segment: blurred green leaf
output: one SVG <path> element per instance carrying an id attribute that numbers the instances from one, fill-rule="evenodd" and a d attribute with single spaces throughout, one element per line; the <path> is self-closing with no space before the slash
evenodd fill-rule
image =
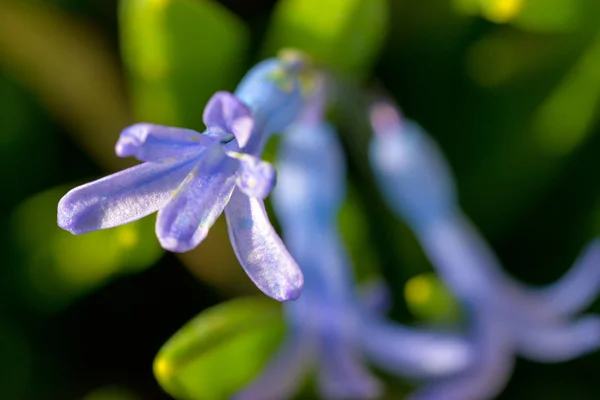
<path id="1" fill-rule="evenodd" d="M 454 7 L 461 12 L 473 15 L 479 14 L 490 21 L 497 23 L 510 23 L 524 30 L 541 33 L 570 31 L 576 28 L 580 22 L 583 11 L 582 0 L 554 0 L 550 1 L 544 0 L 453 0 Z"/>
<path id="2" fill-rule="evenodd" d="M 476 204 L 471 205 L 476 221 L 483 223 L 492 234 L 504 231 L 518 218 L 522 218 L 529 209 L 549 188 L 553 179 L 565 166 L 565 161 L 576 153 L 579 148 L 588 143 L 595 132 L 600 104 L 600 34 L 596 33 L 590 45 L 548 95 L 541 102 L 531 115 L 527 125 L 517 131 L 518 135 L 508 132 L 504 140 L 488 150 L 479 163 L 471 169 L 468 182 L 463 186 L 478 191 L 485 190 L 486 198 L 493 199 L 495 207 L 487 207 L 488 203 L 474 197 Z M 502 212 L 498 212 L 498 204 L 501 204 Z"/>
<path id="3" fill-rule="evenodd" d="M 266 48 L 269 55 L 275 54 L 280 48 L 291 47 L 300 49 L 311 55 L 317 63 L 352 76 L 361 76 L 368 72 L 377 57 L 388 30 L 388 0 L 281 0 L 276 7 L 268 34 Z"/>
<path id="4" fill-rule="evenodd" d="M 522 8 L 512 21 L 513 25 L 525 30 L 539 32 L 560 32 L 571 31 L 577 28 L 582 18 L 583 9 L 582 0 L 518 0 L 522 3 Z"/>
<path id="5" fill-rule="evenodd" d="M 56 221 L 56 206 L 60 198 L 71 188 L 59 187 L 32 197 L 18 207 L 11 218 L 11 231 L 22 260 L 18 273 L 26 297 L 34 306 L 47 312 L 53 312 L 69 303 L 76 298 L 100 286 L 119 274 L 136 272 L 153 264 L 162 256 L 163 252 L 154 234 L 154 218 L 146 218 L 123 226 L 76 236 L 59 228 Z"/>
<path id="6" fill-rule="evenodd" d="M 202 130 L 202 110 L 209 97 L 216 91 L 232 88 L 241 75 L 247 51 L 247 32 L 241 21 L 217 3 L 209 0 L 121 0 L 120 18 L 122 53 L 129 75 L 135 118 L 139 120 Z"/>
<path id="7" fill-rule="evenodd" d="M 228 398 L 256 375 L 274 352 L 284 333 L 284 326 L 280 304 L 264 297 L 251 297 L 232 300 L 204 311 L 186 324 L 161 348 L 154 362 L 154 373 L 160 384 L 169 394 L 178 399 L 215 400 Z"/>
<path id="8" fill-rule="evenodd" d="M 424 320 L 429 321 L 446 322 L 455 321 L 459 318 L 460 312 L 459 304 L 436 274 L 432 273 L 423 273 L 412 278 L 406 283 L 404 292 L 406 301 L 409 309 L 414 315 Z"/>
<path id="9" fill-rule="evenodd" d="M 126 166 L 131 162 L 114 157 L 114 142 L 118 133 L 129 121 L 126 99 L 117 63 L 106 42 L 93 27 L 65 14 L 50 4 L 33 0 L 0 0 L 0 57 L 2 68 L 37 96 L 44 105 L 67 126 L 77 142 L 91 155 L 105 166 L 116 168 Z"/>

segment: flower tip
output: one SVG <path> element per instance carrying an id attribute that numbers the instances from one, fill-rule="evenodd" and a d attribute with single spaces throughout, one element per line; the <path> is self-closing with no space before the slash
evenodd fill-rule
<path id="1" fill-rule="evenodd" d="M 183 253 L 191 250 L 196 247 L 194 244 L 189 241 L 184 241 L 171 237 L 159 237 L 159 241 L 161 246 L 165 250 L 178 253 Z"/>
<path id="2" fill-rule="evenodd" d="M 135 154 L 135 150 L 138 146 L 134 139 L 130 137 L 121 137 L 117 142 L 115 146 L 115 153 L 120 157 L 127 157 L 131 156 Z"/>
<path id="3" fill-rule="evenodd" d="M 60 228 L 69 232 L 74 235 L 78 235 L 92 231 L 91 230 L 82 228 L 86 225 L 81 223 L 81 213 L 78 213 L 78 209 L 77 205 L 70 201 L 70 196 L 71 192 L 69 192 L 59 201 L 57 209 L 57 224 Z"/>
<path id="4" fill-rule="evenodd" d="M 294 280 L 287 282 L 288 283 L 277 288 L 270 293 L 267 293 L 269 296 L 280 302 L 285 302 L 297 300 L 300 296 L 302 292 L 304 284 L 304 279 L 301 271 L 300 274 L 296 276 Z"/>
<path id="5" fill-rule="evenodd" d="M 374 132 L 379 135 L 384 135 L 398 128 L 401 124 L 402 118 L 401 113 L 394 105 L 387 101 L 383 101 L 379 100 L 372 104 L 370 108 L 370 119 Z"/>
<path id="6" fill-rule="evenodd" d="M 284 68 L 288 71 L 298 73 L 302 72 L 310 68 L 310 59 L 308 55 L 300 50 L 292 48 L 285 48 L 280 50 L 277 56 Z"/>

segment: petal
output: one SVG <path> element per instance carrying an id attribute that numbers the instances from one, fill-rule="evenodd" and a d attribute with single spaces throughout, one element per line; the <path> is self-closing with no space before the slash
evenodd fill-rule
<path id="1" fill-rule="evenodd" d="M 168 201 L 169 197 L 193 167 L 194 158 L 190 158 L 177 163 L 144 163 L 71 190 L 60 201 L 58 205 L 58 226 L 75 234 L 79 234 L 116 226 L 134 221 L 156 211 Z"/>
<path id="2" fill-rule="evenodd" d="M 571 315 L 580 311 L 588 306 L 598 295 L 600 288 L 600 239 L 596 239 L 584 249 L 583 254 L 579 256 L 571 270 L 559 281 L 537 294 L 537 300 L 556 312 L 560 316 Z"/>
<path id="3" fill-rule="evenodd" d="M 363 398 L 368 399 L 377 398 L 381 392 L 381 384 L 368 370 L 358 354 L 358 348 L 345 336 L 349 331 L 328 331 L 322 333 L 321 339 L 319 371 L 318 378 L 319 390 L 324 398 L 333 399 Z"/>
<path id="4" fill-rule="evenodd" d="M 147 123 L 140 123 L 131 126 L 123 130 L 115 147 L 116 154 L 120 157 L 126 157 L 133 156 L 142 161 L 160 162 L 171 159 L 177 159 L 197 154 L 203 149 L 215 141 L 215 139 L 192 130 L 151 124 Z"/>
<path id="5" fill-rule="evenodd" d="M 231 400 L 283 400 L 292 398 L 301 386 L 304 377 L 311 362 L 315 356 L 315 350 L 311 344 L 310 338 L 298 332 L 287 337 L 286 338 L 275 355 L 269 362 L 259 376 L 245 388 L 234 396 L 233 395 Z"/>
<path id="6" fill-rule="evenodd" d="M 244 147 L 248 141 L 252 132 L 254 126 L 254 122 L 250 109 L 236 97 L 228 92 L 222 91 L 216 93 L 209 101 L 204 110 L 203 120 L 209 131 L 216 133 L 216 132 L 234 134 L 240 148 Z"/>
<path id="7" fill-rule="evenodd" d="M 199 159 L 198 163 L 173 194 L 172 198 L 158 213 L 156 224 L 156 233 L 163 248 L 175 252 L 186 252 L 196 247 L 206 236 L 210 228 L 222 212 L 230 197 L 235 185 L 235 177 L 238 166 L 236 162 L 225 155 L 220 144 L 217 142 L 205 151 Z"/>
<path id="8" fill-rule="evenodd" d="M 367 313 L 373 313 L 377 315 L 383 315 L 390 311 L 392 304 L 392 297 L 389 288 L 383 279 L 377 278 L 369 281 L 360 285 L 359 290 L 360 303 Z"/>
<path id="9" fill-rule="evenodd" d="M 380 368 L 394 374 L 399 374 L 416 378 L 428 378 L 448 376 L 465 370 L 474 360 L 473 347 L 466 339 L 452 335 L 405 328 L 400 325 L 377 318 L 368 318 L 361 325 L 361 338 L 365 353 L 371 362 Z"/>
<path id="10" fill-rule="evenodd" d="M 516 340 L 520 354 L 532 360 L 539 362 L 561 362 L 570 360 L 597 349 L 600 347 L 600 318 L 596 316 L 587 316 L 579 319 L 575 322 L 534 327 L 530 325 L 515 324 L 513 325 L 516 332 Z"/>
<path id="11" fill-rule="evenodd" d="M 263 161 L 256 157 L 247 154 L 230 152 L 228 155 L 239 160 L 239 167 L 236 183 L 239 189 L 248 196 L 263 199 L 267 197 L 275 185 L 276 179 L 276 173 L 272 164 Z"/>
<path id="12" fill-rule="evenodd" d="M 510 378 L 514 364 L 515 359 L 512 348 L 512 344 L 508 339 L 503 321 L 496 318 L 486 309 L 480 307 L 475 310 L 475 316 L 472 321 L 474 327 L 471 342 L 475 345 L 472 353 L 475 357 L 468 368 L 460 373 L 435 381 L 421 388 L 407 398 L 411 400 L 431 400 L 435 399 L 452 400 L 479 399 L 495 399 L 502 390 Z"/>
<path id="13" fill-rule="evenodd" d="M 422 225 L 446 216 L 453 212 L 457 205 L 456 190 L 452 173 L 445 158 L 436 142 L 418 125 L 408 121 L 398 127 L 392 134 L 376 135 L 371 140 L 369 154 L 372 168 L 379 187 L 390 207 L 402 218 L 410 224 L 417 225 Z"/>
<path id="14" fill-rule="evenodd" d="M 262 200 L 246 196 L 239 190 L 235 189 L 228 205 L 225 209 L 230 239 L 238 260 L 252 281 L 267 295 L 279 301 L 293 300 L 299 297 L 303 284 L 303 276 L 300 269 L 271 225 L 264 207 Z"/>

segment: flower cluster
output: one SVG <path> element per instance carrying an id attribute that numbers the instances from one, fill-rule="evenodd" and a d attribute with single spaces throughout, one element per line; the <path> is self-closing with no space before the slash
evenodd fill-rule
<path id="1" fill-rule="evenodd" d="M 555 362 L 569 360 L 600 347 L 600 317 L 586 316 L 576 318 L 576 314 L 585 309 L 594 299 L 600 287 L 600 240 L 596 240 L 588 246 L 565 277 L 548 287 L 536 289 L 527 288 L 506 276 L 492 251 L 459 207 L 454 182 L 449 168 L 436 143 L 416 123 L 404 119 L 390 102 L 385 100 L 374 104 L 371 110 L 371 119 L 374 132 L 370 150 L 371 163 L 384 197 L 396 214 L 410 226 L 433 265 L 444 281 L 466 308 L 473 331 L 472 340 L 476 357 L 465 371 L 426 388 L 416 394 L 415 399 L 491 399 L 506 385 L 516 354 L 540 362 Z"/>
<path id="2" fill-rule="evenodd" d="M 278 158 L 278 171 L 280 182 L 273 193 L 273 205 L 281 225 L 285 242 L 303 270 L 306 281 L 302 296 L 297 300 L 284 305 L 288 330 L 287 337 L 277 353 L 260 376 L 234 398 L 238 400 L 280 400 L 290 398 L 298 388 L 310 367 L 317 367 L 318 392 L 327 399 L 376 398 L 382 387 L 363 362 L 363 358 L 391 373 L 419 379 L 436 378 L 459 372 L 469 364 L 473 355 L 467 341 L 454 336 L 406 328 L 385 318 L 373 300 L 381 295 L 375 291 L 369 296 L 361 298 L 357 292 L 348 255 L 345 250 L 337 226 L 337 215 L 345 195 L 345 164 L 341 147 L 333 127 L 322 120 L 323 97 L 317 93 L 302 118 L 285 133 Z"/>
<path id="3" fill-rule="evenodd" d="M 600 288 L 600 240 L 592 243 L 562 280 L 545 288 L 529 289 L 505 276 L 496 257 L 460 209 L 452 174 L 436 143 L 416 123 L 403 119 L 396 107 L 388 100 L 377 101 L 370 110 L 373 135 L 370 150 L 371 165 L 387 204 L 412 229 L 437 272 L 463 306 L 468 318 L 466 331 L 446 332 L 405 327 L 385 317 L 379 300 L 385 290 L 381 287 L 362 296 L 353 277 L 352 266 L 337 227 L 337 217 L 345 195 L 345 159 L 334 128 L 326 121 L 327 99 L 325 78 L 310 68 L 304 57 L 294 52 L 284 52 L 281 56 L 262 62 L 248 72 L 234 93 L 217 92 L 204 108 L 205 132 L 141 123 L 124 129 L 115 147 L 118 157 L 135 157 L 144 163 L 71 190 L 58 203 L 58 225 L 76 235 L 128 223 L 157 211 L 156 234 L 164 249 L 184 253 L 201 243 L 218 217 L 225 212 L 230 240 L 240 264 L 261 291 L 284 304 L 287 336 L 264 370 L 233 397 L 238 400 L 282 400 L 294 396 L 311 367 L 317 372 L 317 391 L 327 399 L 376 398 L 383 387 L 366 366 L 366 361 L 391 374 L 402 376 L 422 384 L 410 398 L 427 400 L 472 400 L 493 398 L 501 391 L 511 374 L 516 354 L 540 362 L 566 361 L 600 347 L 600 317 L 577 315 L 592 302 Z M 284 133 L 278 157 L 278 185 L 274 166 L 260 159 L 268 139 L 279 131 Z M 285 245 L 271 224 L 262 201 L 273 191 L 273 205 L 282 229 Z"/>

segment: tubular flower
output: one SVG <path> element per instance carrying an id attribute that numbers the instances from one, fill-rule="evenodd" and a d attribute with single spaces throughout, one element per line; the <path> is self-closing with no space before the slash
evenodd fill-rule
<path id="1" fill-rule="evenodd" d="M 279 182 L 273 193 L 273 205 L 280 222 L 286 244 L 305 273 L 305 284 L 302 296 L 296 301 L 284 304 L 288 333 L 279 350 L 259 376 L 233 398 L 237 400 L 283 400 L 293 396 L 311 367 L 317 367 L 317 381 L 319 392 L 325 399 L 375 398 L 381 390 L 381 384 L 369 371 L 363 361 L 363 356 L 389 372 L 402 374 L 416 378 L 443 376 L 457 372 L 467 365 L 471 356 L 465 341 L 450 335 L 413 331 L 385 319 L 380 312 L 375 312 L 381 292 L 376 290 L 366 298 L 360 298 L 356 291 L 350 263 L 337 228 L 337 215 L 344 197 L 345 168 L 341 149 L 333 129 L 319 119 L 321 113 L 309 108 L 302 119 L 293 125 L 284 135 L 278 159 Z"/>
<path id="2" fill-rule="evenodd" d="M 204 110 L 203 119 L 207 129 L 203 134 L 191 130 L 143 123 L 128 127 L 121 134 L 116 146 L 117 155 L 123 157 L 134 156 L 144 163 L 71 190 L 60 201 L 58 207 L 58 225 L 74 234 L 84 233 L 128 223 L 157 211 L 156 234 L 163 248 L 176 252 L 184 252 L 195 248 L 206 236 L 220 214 L 225 210 L 230 238 L 238 259 L 250 277 L 263 292 L 281 302 L 299 297 L 303 282 L 302 273 L 273 229 L 264 208 L 263 201 L 275 184 L 275 172 L 272 166 L 259 158 L 265 144 L 271 135 L 280 131 L 292 122 L 304 102 L 301 78 L 306 74 L 306 65 L 300 55 L 286 53 L 282 57 L 265 61 L 250 70 L 234 94 L 219 91 L 210 100 Z"/>
<path id="3" fill-rule="evenodd" d="M 466 306 L 472 323 L 473 343 L 477 356 L 470 368 L 462 373 L 427 388 L 414 396 L 420 399 L 480 399 L 493 398 L 505 385 L 512 371 L 515 354 L 540 362 L 557 362 L 571 359 L 596 349 L 600 344 L 600 318 L 593 316 L 575 317 L 596 297 L 600 284 L 600 242 L 597 238 L 583 252 L 570 271 L 558 282 L 543 288 L 527 288 L 505 275 L 499 262 L 487 244 L 459 207 L 453 178 L 444 157 L 433 140 L 415 123 L 403 119 L 393 105 L 383 100 L 371 108 L 371 120 L 375 134 L 370 147 L 371 164 L 384 197 L 394 212 L 410 226 L 433 265 L 452 291 Z"/>

